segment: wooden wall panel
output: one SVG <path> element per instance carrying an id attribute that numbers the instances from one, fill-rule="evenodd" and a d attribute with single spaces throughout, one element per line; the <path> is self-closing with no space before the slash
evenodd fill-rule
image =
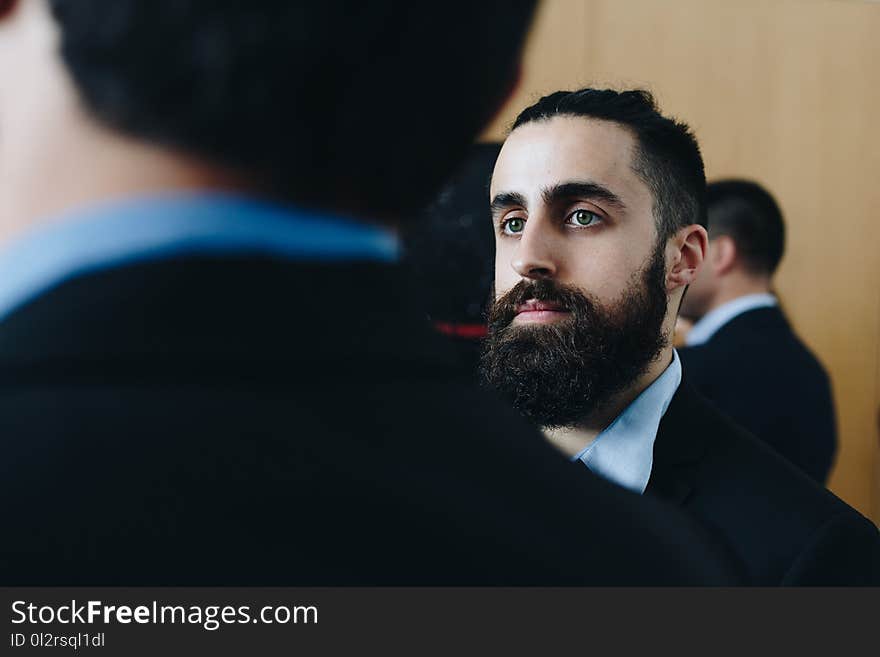
<path id="1" fill-rule="evenodd" d="M 710 178 L 735 175 L 755 178 L 772 189 L 784 209 L 789 230 L 788 250 L 779 273 L 778 288 L 795 327 L 830 370 L 837 402 L 841 445 L 830 486 L 842 499 L 880 520 L 880 494 L 877 416 L 880 398 L 880 168 L 880 5 L 871 2 L 832 0 L 544 0 L 527 48 L 522 85 L 484 138 L 501 139 L 517 112 L 546 92 L 588 85 L 643 86 L 655 92 L 663 110 L 691 123 L 701 143 Z"/>

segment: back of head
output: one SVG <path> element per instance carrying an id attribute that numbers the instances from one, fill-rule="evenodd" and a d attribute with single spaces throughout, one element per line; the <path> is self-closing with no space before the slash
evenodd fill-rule
<path id="1" fill-rule="evenodd" d="M 770 276 L 775 272 L 784 253 L 785 229 L 781 210 L 772 195 L 756 182 L 739 179 L 725 179 L 708 184 L 707 196 L 710 225 L 710 237 L 729 236 L 736 245 L 737 254 L 742 266 L 751 274 Z"/>
<path id="2" fill-rule="evenodd" d="M 408 265 L 421 302 L 439 331 L 450 336 L 468 375 L 475 377 L 482 339 L 485 335 L 487 306 L 492 285 L 494 240 L 490 211 L 487 202 L 489 182 L 501 145 L 497 143 L 480 143 L 475 145 L 465 162 L 411 227 L 401 232 L 405 246 L 404 262 Z"/>
<path id="3" fill-rule="evenodd" d="M 534 7 L 534 0 L 499 3 L 422 3 L 397 1 L 287 0 L 48 0 L 59 27 L 62 57 L 86 108 L 102 124 L 130 136 L 172 148 L 244 174 L 277 196 L 320 207 L 354 209 L 376 215 L 397 216 L 420 207 L 431 197 L 506 96 L 518 74 L 518 59 Z"/>
<path id="4" fill-rule="evenodd" d="M 652 95 L 644 90 L 617 91 L 613 90 L 585 88 L 577 91 L 560 91 L 544 97 L 521 113 L 514 122 L 513 129 L 530 122 L 545 120 L 558 116 L 569 116 L 611 121 L 631 131 L 637 142 L 637 151 L 634 155 L 633 168 L 651 191 L 654 198 L 654 214 L 657 221 L 658 237 L 662 240 L 669 238 L 680 228 L 694 223 L 706 227 L 705 182 L 704 164 L 697 141 L 687 125 L 662 115 Z"/>
<path id="5" fill-rule="evenodd" d="M 493 276 L 493 257 L 494 243 L 490 211 L 486 201 L 491 173 L 501 147 L 499 143 L 480 143 L 475 145 L 465 162 L 422 214 L 419 222 L 403 233 L 406 246 L 407 261 L 415 272 L 426 308 L 435 322 L 470 325 L 484 324 Z"/>

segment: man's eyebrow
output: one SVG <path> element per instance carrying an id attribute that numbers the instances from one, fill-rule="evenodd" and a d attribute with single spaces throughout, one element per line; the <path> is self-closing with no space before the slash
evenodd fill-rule
<path id="1" fill-rule="evenodd" d="M 513 206 L 519 206 L 525 208 L 527 205 L 525 196 L 519 193 L 513 192 L 503 192 L 496 195 L 492 200 L 490 205 L 490 209 L 493 215 L 503 210 Z"/>
<path id="2" fill-rule="evenodd" d="M 626 206 L 619 196 L 603 185 L 590 181 L 569 181 L 542 189 L 542 197 L 545 204 L 550 205 L 560 201 L 575 198 L 583 198 L 601 200 L 621 211 L 626 211 Z"/>

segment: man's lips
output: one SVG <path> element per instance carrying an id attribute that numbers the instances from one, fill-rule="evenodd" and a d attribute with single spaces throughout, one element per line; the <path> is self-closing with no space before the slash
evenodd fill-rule
<path id="1" fill-rule="evenodd" d="M 562 319 L 570 313 L 561 305 L 555 302 L 530 299 L 524 303 L 517 306 L 516 311 L 515 321 L 519 323 L 546 323 Z"/>

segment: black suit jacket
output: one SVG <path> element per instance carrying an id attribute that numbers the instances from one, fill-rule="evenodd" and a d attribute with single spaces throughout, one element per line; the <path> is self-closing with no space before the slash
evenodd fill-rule
<path id="1" fill-rule="evenodd" d="M 825 484 L 832 466 L 836 445 L 835 415 L 829 379 L 821 364 L 796 336 L 778 307 L 752 309 L 736 317 L 724 326 L 704 345 L 681 349 L 679 353 L 691 383 L 703 394 L 737 422 L 820 483 Z"/>
<path id="2" fill-rule="evenodd" d="M 743 566 L 750 584 L 767 586 L 784 585 L 880 585 L 880 539 L 876 526 L 723 415 L 683 381 L 660 424 L 654 447 L 654 463 L 646 494 L 679 505 L 722 541 L 730 545 Z"/>
<path id="3" fill-rule="evenodd" d="M 575 470 L 497 398 L 470 385 L 442 341 L 407 308 L 408 298 L 393 267 L 366 264 L 310 265 L 267 259 L 188 259 L 136 265 L 82 276 L 59 285 L 0 322 L 0 500 L 4 540 L 0 542 L 0 580 L 3 584 L 316 585 L 367 584 L 696 584 L 736 582 L 729 569 L 684 515 Z"/>

